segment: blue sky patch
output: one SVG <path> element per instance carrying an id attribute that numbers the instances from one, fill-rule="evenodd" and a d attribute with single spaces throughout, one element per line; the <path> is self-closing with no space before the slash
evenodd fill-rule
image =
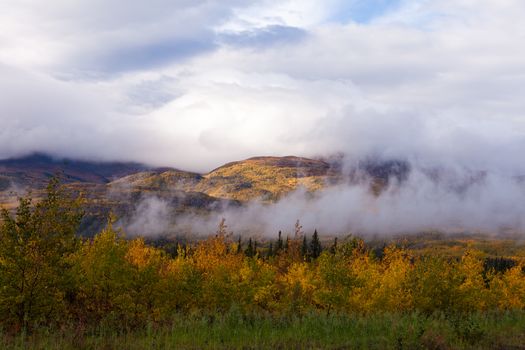
<path id="1" fill-rule="evenodd" d="M 336 22 L 343 23 L 353 22 L 362 23 L 367 23 L 380 16 L 399 7 L 403 0 L 356 0 L 342 5 L 339 12 L 335 14 L 336 15 L 329 20 Z"/>

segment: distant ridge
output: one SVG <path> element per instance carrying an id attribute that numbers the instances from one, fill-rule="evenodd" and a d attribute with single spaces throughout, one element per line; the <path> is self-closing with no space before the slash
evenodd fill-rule
<path id="1" fill-rule="evenodd" d="M 12 158 L 0 160 L 0 177 L 4 182 L 8 181 L 19 186 L 41 187 L 53 176 L 58 176 L 64 183 L 79 182 L 102 183 L 108 183 L 115 179 L 134 173 L 148 170 L 152 168 L 139 163 L 129 162 L 94 162 L 68 159 L 66 158 L 55 158 L 46 154 L 40 153 L 35 153 L 30 155 L 18 158 Z"/>
<path id="2" fill-rule="evenodd" d="M 36 153 L 24 157 L 0 160 L 0 207 L 14 208 L 19 194 L 31 189 L 33 198 L 37 199 L 43 195 L 42 190 L 53 176 L 58 176 L 66 189 L 72 193 L 82 193 L 86 201 L 85 209 L 87 214 L 82 227 L 83 234 L 89 235 L 101 229 L 109 212 L 113 212 L 124 223 L 132 218 L 147 200 L 161 201 L 172 218 L 185 213 L 199 215 L 256 200 L 266 203 L 274 202 L 300 188 L 307 192 L 312 193 L 340 183 L 358 183 L 371 184 L 371 191 L 378 196 L 393 178 L 396 183 L 404 181 L 410 172 L 410 165 L 406 162 L 398 160 L 381 161 L 369 160 L 358 162 L 352 171 L 343 175 L 340 163 L 294 156 L 279 157 L 271 156 L 260 156 L 228 163 L 205 174 L 201 174 L 170 168 L 153 168 L 136 162 L 95 162 L 55 158 L 46 154 Z"/>

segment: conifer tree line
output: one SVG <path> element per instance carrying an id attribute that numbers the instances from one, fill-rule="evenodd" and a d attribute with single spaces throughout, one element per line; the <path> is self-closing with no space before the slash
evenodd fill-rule
<path id="1" fill-rule="evenodd" d="M 104 325 L 120 329 L 132 329 L 150 323 L 168 325 L 175 315 L 220 314 L 234 308 L 244 314 L 299 316 L 307 314 L 368 314 L 388 312 L 432 314 L 436 311 L 462 313 L 497 310 L 525 309 L 525 280 L 523 259 L 503 260 L 486 260 L 480 251 L 469 248 L 459 260 L 437 256 L 414 257 L 409 250 L 394 246 L 386 246 L 380 258 L 359 238 L 335 239 L 331 245 L 323 249 L 317 229 L 308 238 L 298 221 L 292 238 L 279 232 L 276 238 L 263 249 L 261 244 L 250 237 L 246 243 L 227 232 L 226 221 L 222 220 L 215 235 L 195 243 L 178 246 L 175 255 L 147 244 L 142 238 L 129 239 L 109 221 L 108 226 L 92 238 L 82 238 L 76 235 L 82 216 L 82 200 L 69 197 L 54 180 L 48 186 L 46 198 L 35 204 L 28 198 L 22 198 L 15 214 L 3 209 L 0 236 L 0 327 L 14 331 L 29 330 L 40 325 L 55 327 L 72 326 L 80 330 Z"/>
<path id="2" fill-rule="evenodd" d="M 243 251 L 243 243 L 242 238 L 240 235 L 237 242 L 237 251 L 239 252 L 244 251 L 244 254 L 248 257 L 253 257 L 257 255 L 263 256 L 268 259 L 276 256 L 283 252 L 286 253 L 289 247 L 289 238 L 287 235 L 286 244 L 283 240 L 282 235 L 282 231 L 279 231 L 277 241 L 270 241 L 266 250 L 260 250 L 256 240 L 255 240 L 250 237 Z M 302 257 L 305 261 L 309 261 L 313 259 L 316 259 L 322 254 L 323 248 L 316 228 L 310 241 L 308 241 L 307 236 L 303 234 L 302 236 L 300 252 Z M 337 245 L 337 238 L 335 238 L 334 244 Z"/>

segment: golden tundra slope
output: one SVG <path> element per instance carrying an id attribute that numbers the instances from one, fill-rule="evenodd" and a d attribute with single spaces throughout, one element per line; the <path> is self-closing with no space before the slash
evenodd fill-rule
<path id="1" fill-rule="evenodd" d="M 329 183 L 336 182 L 339 176 L 337 172 L 331 169 L 328 163 L 318 160 L 290 156 L 288 157 L 256 157 L 241 161 L 229 163 L 203 175 L 172 170 L 161 172 L 144 172 L 131 175 L 113 182 L 109 185 L 116 187 L 126 185 L 146 191 L 161 191 L 180 190 L 188 192 L 200 192 L 216 198 L 231 199 L 241 201 L 257 199 L 264 201 L 274 201 L 286 194 L 302 186 L 308 191 L 315 191 L 321 189 Z"/>
<path id="2" fill-rule="evenodd" d="M 324 187 L 330 181 L 337 176 L 324 161 L 290 156 L 288 157 L 257 157 L 242 161 L 230 163 L 216 169 L 205 175 L 203 180 L 195 186 L 195 190 L 216 197 L 244 201 L 252 199 L 260 199 L 266 201 L 273 201 L 301 186 L 308 191 L 315 191 Z"/>

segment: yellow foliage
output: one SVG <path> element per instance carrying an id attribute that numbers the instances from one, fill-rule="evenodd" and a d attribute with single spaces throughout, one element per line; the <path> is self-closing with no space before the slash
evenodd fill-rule
<path id="1" fill-rule="evenodd" d="M 152 247 L 146 246 L 144 239 L 140 238 L 139 239 L 135 239 L 129 242 L 127 251 L 126 258 L 131 264 L 140 270 L 142 270 L 152 264 L 159 264 L 161 260 L 161 254 L 159 250 Z"/>
<path id="2" fill-rule="evenodd" d="M 497 306 L 502 309 L 525 309 L 525 276 L 523 272 L 523 264 L 520 264 L 508 270 L 501 276 L 494 279 L 491 288 L 497 295 Z"/>
<path id="3" fill-rule="evenodd" d="M 412 269 L 412 265 L 408 253 L 404 250 L 393 247 L 388 247 L 385 251 L 383 262 L 379 268 L 378 282 L 377 287 L 372 294 L 372 299 L 374 303 L 373 309 L 380 309 L 390 311 L 402 311 L 412 309 L 412 298 L 411 291 L 408 286 L 408 279 Z"/>
<path id="4" fill-rule="evenodd" d="M 485 310 L 489 305 L 489 291 L 483 277 L 483 266 L 482 253 L 472 249 L 468 249 L 463 256 L 460 263 L 457 266 L 457 270 L 463 281 L 458 288 L 458 296 L 460 299 L 460 308 L 466 311 L 473 310 Z"/>
<path id="5" fill-rule="evenodd" d="M 277 315 L 300 315 L 308 312 L 363 313 L 420 311 L 425 313 L 444 312 L 466 312 L 491 310 L 525 309 L 525 262 L 506 259 L 503 266 L 487 260 L 481 252 L 468 247 L 461 257 L 430 255 L 412 256 L 413 251 L 390 246 L 385 248 L 381 257 L 375 257 L 360 239 L 348 239 L 315 259 L 307 255 L 301 245 L 301 225 L 296 225 L 297 237 L 280 245 L 277 253 L 246 256 L 230 238 L 223 220 L 215 236 L 187 246 L 178 246 L 176 256 L 172 257 L 160 249 L 147 245 L 143 239 L 126 240 L 111 224 L 92 239 L 77 241 L 72 231 L 54 240 L 53 247 L 61 246 L 63 250 L 59 255 L 47 244 L 55 231 L 56 225 L 28 225 L 35 219 L 27 201 L 23 201 L 16 221 L 4 212 L 4 223 L 0 230 L 0 239 L 3 244 L 0 250 L 0 308 L 7 315 L 1 324 L 24 324 L 25 319 L 55 315 L 62 312 L 72 319 L 91 324 L 112 323 L 124 328 L 167 321 L 176 313 L 216 314 L 235 309 L 245 313 L 269 313 Z M 55 212 L 44 212 L 43 218 L 50 221 Z M 45 241 L 40 236 L 46 229 L 48 234 Z M 34 288 L 26 290 L 33 282 Z M 23 312 L 29 306 L 34 309 Z"/>
<path id="6" fill-rule="evenodd" d="M 228 164 L 209 173 L 194 187 L 194 191 L 199 191 L 215 197 L 234 199 L 244 201 L 259 198 L 265 201 L 273 201 L 301 186 L 308 191 L 316 191 L 323 188 L 327 179 L 335 175 L 327 173 L 326 169 L 322 169 L 322 162 L 308 159 L 301 159 L 289 160 L 289 165 L 281 159 L 267 157 L 247 160 Z"/>

